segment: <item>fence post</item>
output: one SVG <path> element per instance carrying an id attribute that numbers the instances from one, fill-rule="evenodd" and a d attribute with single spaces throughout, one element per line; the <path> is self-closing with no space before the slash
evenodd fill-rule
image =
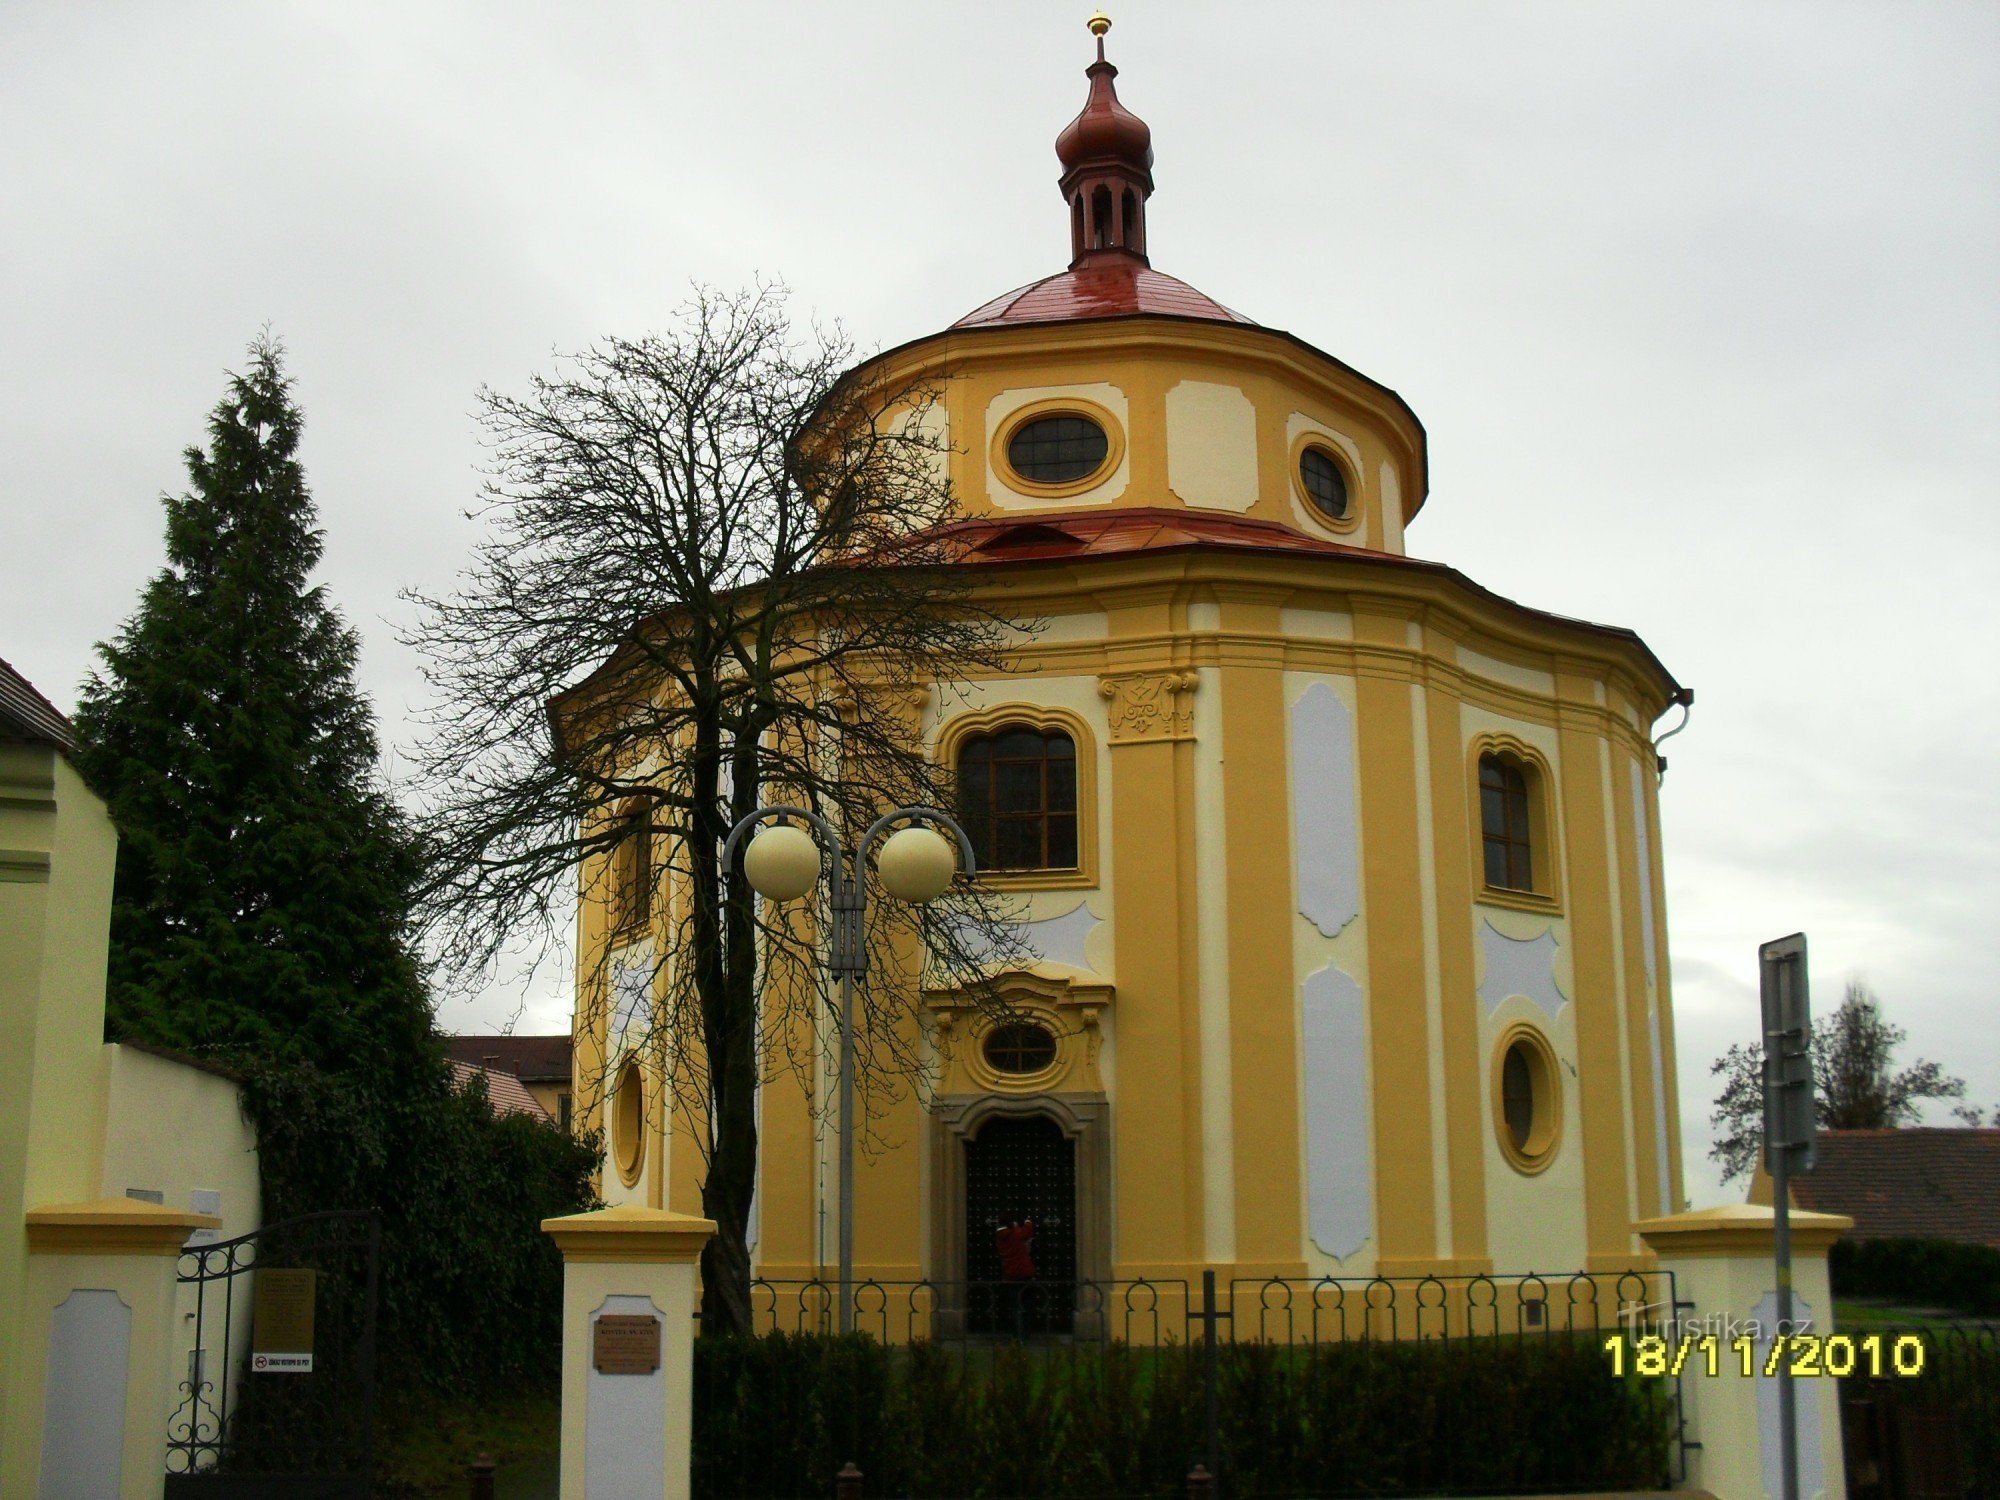
<path id="1" fill-rule="evenodd" d="M 495 1495 L 494 1482 L 495 1463 L 490 1454 L 481 1453 L 469 1467 L 469 1500 L 494 1500 Z"/>
<path id="2" fill-rule="evenodd" d="M 687 1500 L 691 1489 L 692 1373 L 697 1259 L 717 1226 L 709 1220 L 634 1205 L 619 1206 L 542 1221 L 564 1258 L 563 1345 L 559 1500 L 585 1500 L 586 1494 L 618 1500 Z"/>
<path id="3" fill-rule="evenodd" d="M 1212 1268 L 1203 1270 L 1204 1374 L 1205 1398 L 1205 1445 L 1206 1465 L 1197 1467 L 1211 1491 L 1218 1468 L 1218 1393 L 1216 1320 L 1218 1315 L 1215 1303 L 1215 1273 Z"/>
<path id="4" fill-rule="evenodd" d="M 1691 1452 L 1687 1484 L 1725 1500 L 1759 1500 L 1780 1494 L 1778 1380 L 1763 1373 L 1771 1356 L 1776 1317 L 1773 1210 L 1767 1205 L 1729 1205 L 1642 1221 L 1633 1226 L 1674 1279 L 1676 1300 L 1694 1307 L 1685 1317 L 1678 1308 L 1661 1332 L 1671 1350 L 1688 1349 L 1687 1370 L 1703 1374 L 1681 1382 Z M 1799 1492 L 1829 1500 L 1847 1500 L 1837 1379 L 1803 1381 L 1797 1410 Z M 1808 1324 L 1793 1331 L 1823 1337 L 1832 1331 L 1833 1304 L 1826 1269 L 1827 1250 L 1854 1221 L 1844 1216 L 1794 1210 L 1791 1214 L 1795 1318 Z M 1708 1337 L 1715 1339 L 1716 1376 L 1706 1376 Z"/>
<path id="5" fill-rule="evenodd" d="M 125 1198 L 33 1208 L 25 1216 L 28 1265 L 19 1312 L 13 1366 L 0 1373 L 12 1386 L 4 1403 L 10 1430 L 0 1434 L 0 1491 L 9 1496 L 88 1494 L 127 1500 L 149 1500 L 162 1494 L 167 1460 L 169 1396 L 187 1376 L 187 1347 L 175 1320 L 176 1274 L 180 1248 L 195 1228 L 219 1228 L 220 1219 Z"/>
<path id="6" fill-rule="evenodd" d="M 836 1475 L 835 1494 L 837 1500 L 863 1500 L 863 1485 L 864 1475 L 853 1462 L 849 1460 Z"/>

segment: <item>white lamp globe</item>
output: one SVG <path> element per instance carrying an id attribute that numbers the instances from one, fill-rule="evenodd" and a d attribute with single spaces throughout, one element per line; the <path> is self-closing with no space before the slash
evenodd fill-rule
<path id="1" fill-rule="evenodd" d="M 877 868 L 884 888 L 898 900 L 923 905 L 948 890 L 958 866 L 955 851 L 945 838 L 927 826 L 909 826 L 898 831 L 885 840 L 877 857 Z"/>
<path id="2" fill-rule="evenodd" d="M 792 823 L 766 826 L 752 838 L 744 855 L 743 866 L 746 877 L 760 895 L 774 902 L 786 902 L 797 899 L 813 888 L 820 874 L 821 858 L 818 845 L 805 829 Z"/>

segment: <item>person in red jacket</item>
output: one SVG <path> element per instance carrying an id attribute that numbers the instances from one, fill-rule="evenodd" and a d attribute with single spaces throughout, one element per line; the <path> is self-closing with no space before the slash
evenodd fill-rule
<path id="1" fill-rule="evenodd" d="M 1025 1320 L 1026 1286 L 1035 1276 L 1032 1248 L 1035 1230 L 1032 1220 L 1024 1220 L 1016 1224 L 998 1226 L 994 1234 L 1000 1263 L 1003 1284 L 1000 1290 L 1003 1319 L 1017 1338 L 1025 1336 Z"/>

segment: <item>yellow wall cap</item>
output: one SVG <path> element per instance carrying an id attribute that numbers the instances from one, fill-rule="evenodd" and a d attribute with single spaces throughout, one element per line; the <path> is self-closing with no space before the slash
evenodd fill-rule
<path id="1" fill-rule="evenodd" d="M 1773 1246 L 1775 1215 L 1770 1205 L 1732 1204 L 1640 1221 L 1634 1227 L 1657 1255 L 1769 1255 Z M 1794 1250 L 1822 1253 L 1855 1223 L 1849 1216 L 1794 1209 L 1789 1216 Z"/>
<path id="2" fill-rule="evenodd" d="M 222 1221 L 216 1216 L 120 1197 L 73 1204 L 47 1205 L 27 1211 L 25 1220 L 30 1253 L 64 1253 L 177 1255 L 195 1229 L 219 1229 Z"/>
<path id="3" fill-rule="evenodd" d="M 566 1262 L 601 1261 L 685 1263 L 696 1261 L 717 1227 L 713 1221 L 685 1214 L 627 1204 L 542 1221 L 542 1230 L 554 1239 Z"/>

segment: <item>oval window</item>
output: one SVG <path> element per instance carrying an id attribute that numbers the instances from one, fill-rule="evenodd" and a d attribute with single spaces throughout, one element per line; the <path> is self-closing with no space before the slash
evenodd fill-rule
<path id="1" fill-rule="evenodd" d="M 645 1105 L 643 1074 L 636 1058 L 628 1058 L 621 1069 L 615 1089 L 611 1113 L 614 1158 L 621 1177 L 628 1186 L 637 1181 L 644 1163 L 645 1141 L 644 1137 Z"/>
<path id="2" fill-rule="evenodd" d="M 1104 464 L 1109 452 L 1109 441 L 1103 428 L 1089 418 L 1074 413 L 1038 417 L 1022 424 L 1010 435 L 1007 446 L 1008 463 L 1021 478 L 1036 484 L 1069 484 L 1093 474 Z"/>
<path id="3" fill-rule="evenodd" d="M 1535 1131 L 1535 1095 L 1533 1071 L 1527 1043 L 1517 1041 L 1507 1051 L 1503 1065 L 1503 1117 L 1509 1136 L 1517 1151 L 1527 1154 Z"/>
<path id="4" fill-rule="evenodd" d="M 1055 1038 L 1045 1027 L 1030 1023 L 1009 1023 L 995 1028 L 987 1036 L 983 1049 L 987 1062 L 996 1072 L 1015 1075 L 1033 1074 L 1044 1070 L 1054 1062 L 1057 1050 Z"/>
<path id="5" fill-rule="evenodd" d="M 1528 1026 L 1511 1026 L 1501 1043 L 1494 1086 L 1495 1126 L 1502 1153 L 1516 1170 L 1529 1174 L 1539 1173 L 1553 1160 L 1561 1127 L 1562 1100 L 1556 1059 L 1545 1038 Z"/>
<path id="6" fill-rule="evenodd" d="M 1299 462 L 1300 484 L 1314 507 L 1330 520 L 1346 519 L 1348 507 L 1348 490 L 1344 473 L 1337 461 L 1324 448 L 1308 447 L 1301 454 Z"/>

